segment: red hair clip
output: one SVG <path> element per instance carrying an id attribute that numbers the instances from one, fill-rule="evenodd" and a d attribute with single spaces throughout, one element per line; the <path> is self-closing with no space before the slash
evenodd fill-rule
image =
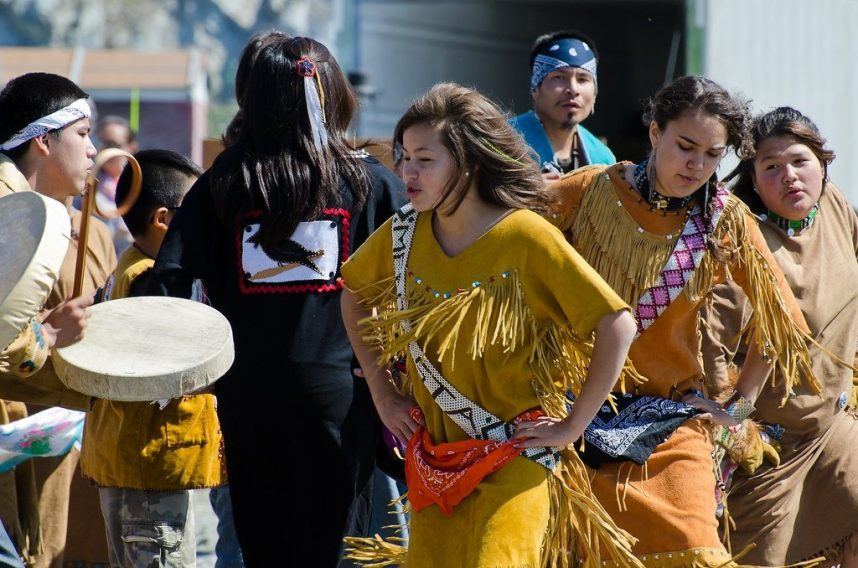
<path id="1" fill-rule="evenodd" d="M 317 67 L 315 62 L 310 59 L 306 56 L 302 56 L 296 63 L 296 71 L 299 76 L 306 77 L 315 77 L 317 73 Z"/>

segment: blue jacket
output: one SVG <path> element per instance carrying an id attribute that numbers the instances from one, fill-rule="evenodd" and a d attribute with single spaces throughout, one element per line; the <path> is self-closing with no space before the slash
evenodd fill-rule
<path id="1" fill-rule="evenodd" d="M 555 153 L 540 120 L 533 110 L 510 119 L 510 123 L 523 137 L 538 158 L 538 162 L 541 166 L 546 162 L 553 162 Z M 583 151 L 587 164 L 598 164 L 611 165 L 616 163 L 616 158 L 609 148 L 588 130 L 579 124 L 577 128 Z"/>

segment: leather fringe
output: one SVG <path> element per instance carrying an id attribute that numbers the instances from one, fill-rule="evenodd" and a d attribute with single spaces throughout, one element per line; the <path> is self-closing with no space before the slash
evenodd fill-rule
<path id="1" fill-rule="evenodd" d="M 638 225 L 617 200 L 611 181 L 606 175 L 597 175 L 590 189 L 585 194 L 571 228 L 575 241 L 575 247 L 590 264 L 625 302 L 634 307 L 643 293 L 655 283 L 675 248 L 676 240 L 640 232 Z"/>
<path id="2" fill-rule="evenodd" d="M 786 387 L 783 402 L 787 400 L 794 387 L 804 381 L 816 393 L 820 392 L 820 384 L 813 372 L 807 344 L 813 339 L 796 325 L 780 293 L 777 282 L 765 258 L 749 241 L 747 223 L 751 214 L 745 205 L 731 194 L 714 235 L 719 242 L 728 241 L 737 262 L 744 270 L 747 276 L 746 294 L 753 310 L 753 315 L 743 331 L 753 338 L 764 356 L 774 363 L 777 372 L 772 374 L 772 386 L 776 385 L 779 376 L 784 382 Z M 687 296 L 692 299 L 701 297 L 711 289 L 714 259 L 710 250 L 705 255 L 695 277 L 686 289 Z"/>
<path id="3" fill-rule="evenodd" d="M 585 466 L 574 451 L 564 450 L 560 464 L 553 474 L 548 477 L 551 512 L 548 530 L 542 547 L 541 566 L 548 568 L 601 568 L 603 564 L 602 550 L 608 551 L 604 560 L 625 568 L 644 568 L 644 564 L 634 556 L 631 550 L 637 540 L 617 526 L 592 493 L 589 479 Z M 407 548 L 404 544 L 404 539 L 395 536 L 385 540 L 379 535 L 369 538 L 346 537 L 346 558 L 368 568 L 381 568 L 406 564 Z"/>
<path id="4" fill-rule="evenodd" d="M 580 338 L 571 327 L 537 321 L 524 300 L 518 273 L 512 270 L 506 277 L 497 276 L 479 286 L 461 291 L 446 299 L 438 299 L 424 289 L 414 286 L 408 289 L 407 310 L 401 312 L 395 308 L 395 281 L 391 278 L 355 291 L 364 304 L 376 308 L 376 314 L 362 321 L 364 340 L 378 348 L 380 363 L 387 364 L 404 357 L 409 343 L 416 340 L 425 351 L 428 342 L 437 341 L 438 346 L 434 354 L 440 362 L 456 353 L 462 337 L 470 337 L 466 352 L 474 359 L 482 357 L 488 347 L 499 346 L 506 352 L 528 348 L 535 389 L 543 402 L 543 410 L 550 416 L 564 416 L 566 412 L 565 392 L 579 394 L 585 379 L 592 349 L 592 338 Z M 644 383 L 646 379 L 636 371 L 631 362 L 627 361 L 620 378 L 620 388 L 624 393 L 628 382 L 633 386 Z M 473 313 L 473 327 L 462 333 L 463 322 Z M 403 325 L 406 321 L 411 325 L 407 332 Z"/>

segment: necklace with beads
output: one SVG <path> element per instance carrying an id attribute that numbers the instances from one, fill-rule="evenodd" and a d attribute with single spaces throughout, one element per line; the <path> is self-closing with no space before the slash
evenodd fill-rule
<path id="1" fill-rule="evenodd" d="M 681 235 L 687 223 L 691 213 L 691 208 L 687 207 L 674 211 L 669 211 L 665 209 L 658 209 L 648 202 L 632 183 L 628 182 L 625 176 L 625 166 L 620 165 L 619 172 L 620 179 L 625 183 L 629 192 L 637 197 L 637 203 L 647 203 L 651 212 L 660 212 L 662 216 L 666 217 L 670 214 L 678 217 L 684 213 L 685 219 L 680 228 L 666 235 L 656 235 L 664 238 L 669 241 L 675 240 Z M 647 231 L 641 226 L 637 225 L 637 231 L 642 234 Z M 622 207 L 622 201 L 619 198 L 616 202 L 617 207 Z M 611 177 L 605 174 L 608 179 Z"/>
<path id="2" fill-rule="evenodd" d="M 791 220 L 783 217 L 769 210 L 765 213 L 759 216 L 762 221 L 769 219 L 779 227 L 786 232 L 787 235 L 791 237 L 800 232 L 808 228 L 812 225 L 819 210 L 818 204 L 815 204 L 807 216 L 800 220 Z"/>
<path id="3" fill-rule="evenodd" d="M 683 197 L 673 197 L 665 196 L 656 191 L 653 183 L 648 173 L 649 157 L 635 167 L 633 175 L 634 181 L 638 191 L 644 198 L 655 210 L 664 211 L 677 211 L 683 209 L 690 203 L 693 198 L 693 194 Z"/>

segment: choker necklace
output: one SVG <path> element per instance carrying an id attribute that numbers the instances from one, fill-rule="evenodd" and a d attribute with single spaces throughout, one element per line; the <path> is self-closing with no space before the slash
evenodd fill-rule
<path id="1" fill-rule="evenodd" d="M 794 236 L 796 232 L 800 232 L 810 227 L 813 223 L 819 209 L 818 204 L 815 204 L 807 216 L 800 220 L 791 220 L 780 216 L 769 210 L 760 216 L 761 220 L 765 221 L 766 219 L 770 220 L 787 233 L 790 237 Z"/>
<path id="2" fill-rule="evenodd" d="M 648 176 L 647 169 L 649 157 L 639 164 L 635 166 L 634 175 L 635 186 L 644 198 L 655 210 L 664 211 L 677 211 L 687 206 L 693 198 L 693 194 L 683 197 L 671 197 L 665 196 L 659 193 L 654 189 L 652 181 Z"/>

